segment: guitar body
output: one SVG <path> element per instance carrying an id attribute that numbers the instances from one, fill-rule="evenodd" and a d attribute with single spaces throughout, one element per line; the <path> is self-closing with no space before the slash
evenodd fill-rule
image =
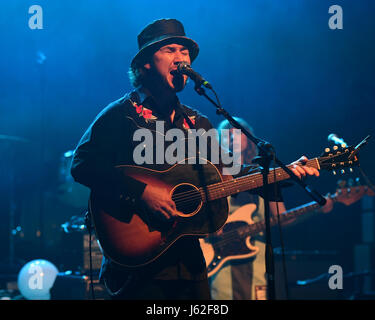
<path id="1" fill-rule="evenodd" d="M 204 165 L 177 164 L 164 171 L 160 171 L 142 167 L 125 165 L 116 167 L 121 175 L 128 176 L 145 183 L 161 188 L 166 188 L 172 196 L 177 208 L 181 213 L 172 224 L 167 225 L 150 220 L 149 216 L 141 211 L 132 211 L 127 208 L 121 208 L 119 204 L 108 202 L 99 195 L 91 194 L 89 207 L 97 237 L 105 255 L 124 267 L 138 267 L 146 265 L 156 259 L 162 254 L 178 239 L 183 236 L 196 236 L 201 237 L 214 232 L 223 226 L 228 216 L 228 202 L 226 198 L 209 201 L 201 201 L 204 196 L 204 187 L 200 192 L 199 187 L 223 181 L 222 177 L 216 166 L 207 161 Z"/>
<path id="2" fill-rule="evenodd" d="M 204 239 L 200 239 L 200 243 L 206 262 L 208 276 L 210 277 L 217 273 L 224 265 L 226 263 L 232 260 L 241 260 L 249 258 L 256 255 L 259 251 L 258 247 L 252 245 L 250 241 L 250 236 L 243 237 L 238 235 L 237 231 L 254 223 L 251 217 L 256 208 L 256 204 L 247 204 L 242 206 L 233 212 L 229 217 L 226 224 L 224 226 L 218 233 Z"/>

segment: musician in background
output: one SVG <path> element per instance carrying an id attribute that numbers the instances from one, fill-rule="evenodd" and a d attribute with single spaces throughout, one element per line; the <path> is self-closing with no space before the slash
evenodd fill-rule
<path id="1" fill-rule="evenodd" d="M 222 268 L 216 273 L 209 278 L 212 298 L 216 300 L 265 300 L 267 296 L 266 290 L 267 286 L 266 276 L 265 253 L 265 235 L 261 233 L 257 236 L 251 238 L 252 245 L 259 248 L 259 252 L 254 256 L 241 260 L 233 260 L 226 262 Z M 262 197 L 246 192 L 244 192 L 230 197 L 230 215 L 227 222 L 239 221 L 256 222 L 264 220 L 264 202 Z M 219 140 L 230 139 L 223 144 L 228 146 L 231 151 L 237 148 L 241 148 L 241 162 L 243 166 L 249 168 L 248 170 L 243 170 L 242 174 L 245 173 L 253 167 L 252 161 L 257 155 L 257 148 L 255 144 L 247 138 L 244 134 L 238 135 L 233 134 L 233 129 L 226 119 L 219 124 L 218 128 Z M 270 201 L 270 212 L 271 216 L 276 217 L 286 211 L 280 190 L 277 201 Z M 236 117 L 235 119 L 245 128 L 253 134 L 253 130 L 245 120 Z M 323 213 L 332 210 L 332 201 L 327 198 L 327 203 L 322 209 Z M 229 136 L 222 134 L 224 129 L 229 129 Z M 252 207 L 247 206 L 249 204 L 255 204 L 255 209 Z M 285 225 L 293 222 L 293 220 L 289 220 Z M 220 230 L 217 235 L 222 233 Z"/>
<path id="2" fill-rule="evenodd" d="M 141 147 L 147 148 L 151 144 L 154 149 L 152 163 L 152 168 L 160 171 L 170 167 L 170 163 L 156 161 L 155 156 L 162 145 L 156 141 L 165 134 L 157 128 L 157 123 L 163 123 L 165 132 L 171 129 L 178 129 L 185 134 L 190 128 L 209 130 L 212 126 L 208 119 L 197 111 L 181 104 L 176 94 L 183 90 L 188 77 L 177 72 L 177 67 L 182 61 L 190 65 L 196 58 L 199 51 L 198 44 L 186 36 L 183 25 L 175 19 L 160 19 L 146 26 L 138 36 L 139 51 L 132 60 L 129 75 L 135 90 L 107 106 L 96 118 L 82 137 L 74 153 L 71 172 L 76 181 L 89 187 L 94 194 L 100 194 L 107 206 L 121 209 L 120 219 L 129 220 L 134 215 L 140 216 L 141 220 L 150 222 L 146 227 L 153 228 L 161 225 L 168 230 L 179 213 L 170 193 L 166 189 L 159 187 L 152 183 L 147 184 L 130 177 L 120 175 L 115 167 L 121 165 L 137 165 L 134 157 L 135 151 Z M 106 286 L 110 295 L 114 299 L 210 299 L 210 293 L 205 262 L 197 237 L 182 236 L 171 247 L 159 257 L 144 266 L 131 269 L 126 269 L 104 254 L 100 277 Z M 134 141 L 134 133 L 139 129 L 145 129 L 153 137 L 151 142 Z M 320 174 L 316 169 L 301 166 L 298 161 L 293 169 L 297 175 Z M 173 142 L 163 139 L 164 149 Z M 136 241 L 130 238 L 120 241 Z"/>

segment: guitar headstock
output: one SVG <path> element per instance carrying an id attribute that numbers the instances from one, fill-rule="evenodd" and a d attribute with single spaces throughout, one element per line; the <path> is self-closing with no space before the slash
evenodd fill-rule
<path id="1" fill-rule="evenodd" d="M 361 185 L 358 177 L 356 180 L 350 179 L 348 181 L 342 180 L 338 181 L 338 188 L 335 195 L 337 201 L 342 203 L 348 206 L 356 202 L 366 195 L 369 196 L 375 196 L 375 192 L 370 188 L 366 185 Z"/>
<path id="2" fill-rule="evenodd" d="M 344 168 L 348 168 L 352 173 L 353 169 L 352 168 L 359 165 L 359 158 L 355 148 L 351 146 L 352 147 L 338 146 L 336 145 L 331 148 L 326 148 L 322 154 L 319 159 L 320 168 L 327 170 L 332 170 L 335 175 L 339 169 L 341 173 L 346 173 Z"/>

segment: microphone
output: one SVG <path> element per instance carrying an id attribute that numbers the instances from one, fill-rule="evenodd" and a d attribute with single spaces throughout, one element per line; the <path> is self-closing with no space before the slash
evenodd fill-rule
<path id="1" fill-rule="evenodd" d="M 195 82 L 196 87 L 204 86 L 207 88 L 212 89 L 212 88 L 211 84 L 202 77 L 199 73 L 195 72 L 187 62 L 179 62 L 177 65 L 177 71 L 178 73 L 187 75 L 190 78 Z"/>
<path id="2" fill-rule="evenodd" d="M 339 145 L 343 147 L 347 147 L 347 145 L 345 141 L 341 138 L 340 139 L 337 135 L 332 133 L 328 137 L 328 141 L 331 142 L 332 142 Z"/>

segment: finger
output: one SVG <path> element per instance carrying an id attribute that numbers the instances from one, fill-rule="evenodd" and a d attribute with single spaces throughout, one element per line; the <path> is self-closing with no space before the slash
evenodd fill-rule
<path id="1" fill-rule="evenodd" d="M 303 165 L 307 163 L 308 159 L 306 156 L 302 156 L 298 161 L 299 162 Z"/>
<path id="2" fill-rule="evenodd" d="M 309 175 L 312 175 L 319 176 L 319 172 L 316 168 L 305 166 L 300 167 Z"/>
<path id="3" fill-rule="evenodd" d="M 305 165 L 307 163 L 308 159 L 306 156 L 303 156 L 301 157 L 297 160 L 293 162 L 292 163 L 292 164 L 299 165 Z"/>
<path id="4" fill-rule="evenodd" d="M 309 167 L 301 167 L 305 172 L 306 174 L 310 175 L 314 175 L 314 171 L 313 168 Z"/>
<path id="5" fill-rule="evenodd" d="M 178 212 L 176 208 L 171 206 L 167 206 L 164 208 L 167 213 L 169 217 L 170 218 L 178 216 Z"/>
<path id="6" fill-rule="evenodd" d="M 176 205 L 176 204 L 171 198 L 169 202 L 168 200 L 168 204 L 174 211 L 177 210 Z"/>
<path id="7" fill-rule="evenodd" d="M 320 176 L 320 174 L 319 170 L 318 170 L 314 168 L 313 167 L 314 175 L 318 177 Z"/>
<path id="8" fill-rule="evenodd" d="M 296 172 L 298 172 L 300 177 L 304 177 L 306 174 L 305 170 L 303 169 L 302 168 L 302 167 L 298 165 L 294 165 L 294 168 Z"/>
<path id="9" fill-rule="evenodd" d="M 312 172 L 311 176 L 312 175 L 314 175 L 318 177 L 320 174 L 318 170 L 314 168 L 310 167 L 309 168 Z"/>
<path id="10" fill-rule="evenodd" d="M 291 169 L 294 174 L 299 178 L 301 178 L 301 173 L 300 175 L 299 171 L 294 168 Z"/>
<path id="11" fill-rule="evenodd" d="M 170 215 L 168 213 L 164 208 L 160 208 L 158 211 L 158 216 L 159 216 L 161 220 L 166 221 L 168 221 L 170 219 Z"/>

